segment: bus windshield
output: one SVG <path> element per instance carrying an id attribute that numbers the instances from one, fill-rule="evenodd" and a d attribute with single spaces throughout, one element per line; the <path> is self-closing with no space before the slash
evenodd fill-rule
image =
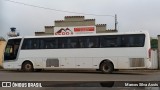
<path id="1" fill-rule="evenodd" d="M 11 39 L 9 40 L 8 41 L 5 49 L 4 56 L 4 61 L 13 60 L 15 60 L 17 56 L 18 51 L 21 40 L 22 39 Z"/>

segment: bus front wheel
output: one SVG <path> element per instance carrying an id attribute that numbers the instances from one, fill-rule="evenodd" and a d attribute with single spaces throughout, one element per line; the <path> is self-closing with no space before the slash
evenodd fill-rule
<path id="1" fill-rule="evenodd" d="M 33 64 L 30 62 L 24 62 L 22 65 L 22 70 L 26 72 L 30 72 L 34 71 Z"/>
<path id="2" fill-rule="evenodd" d="M 103 62 L 100 66 L 100 70 L 103 72 L 101 73 L 108 74 L 109 74 L 113 72 L 114 68 L 113 64 L 110 62 L 104 61 L 106 62 Z"/>

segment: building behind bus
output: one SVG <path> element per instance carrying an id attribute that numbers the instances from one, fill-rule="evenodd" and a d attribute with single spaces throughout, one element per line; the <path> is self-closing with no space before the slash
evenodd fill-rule
<path id="1" fill-rule="evenodd" d="M 76 32 L 80 31 L 84 31 L 83 35 L 84 33 L 85 35 L 85 30 L 88 31 L 92 31 L 93 29 L 93 27 L 95 27 L 94 32 L 97 33 L 106 33 L 117 32 L 117 30 L 113 29 L 107 29 L 106 30 L 107 26 L 106 24 L 96 24 L 95 19 L 85 19 L 85 17 L 83 16 L 66 16 L 65 15 L 64 20 L 56 20 L 55 22 L 55 26 L 45 26 L 45 31 L 43 32 L 35 32 L 35 36 L 50 35 L 57 35 L 57 33 L 54 33 L 57 28 L 58 28 L 62 29 L 60 30 L 61 32 L 63 28 L 64 29 L 66 30 L 64 31 L 66 31 L 70 28 L 74 28 L 75 33 Z M 72 33 L 67 32 L 65 33 L 58 33 L 58 35 L 63 35 L 74 34 Z M 70 27 L 68 28 L 64 28 L 66 27 Z M 88 32 L 87 33 L 88 35 Z"/>

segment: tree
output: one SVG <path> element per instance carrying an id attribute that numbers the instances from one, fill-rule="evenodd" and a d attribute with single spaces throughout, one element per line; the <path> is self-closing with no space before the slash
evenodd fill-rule
<path id="1" fill-rule="evenodd" d="M 151 39 L 151 48 L 153 49 L 157 49 L 158 47 L 158 39 Z"/>

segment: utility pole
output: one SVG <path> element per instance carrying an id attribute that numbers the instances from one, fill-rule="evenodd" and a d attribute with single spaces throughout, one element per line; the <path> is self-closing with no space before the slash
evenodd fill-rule
<path id="1" fill-rule="evenodd" d="M 158 35 L 158 54 L 157 52 L 158 56 L 158 68 L 160 71 L 160 35 Z"/>
<path id="2" fill-rule="evenodd" d="M 118 25 L 117 19 L 117 15 L 115 13 L 115 30 L 117 30 L 117 23 Z"/>

